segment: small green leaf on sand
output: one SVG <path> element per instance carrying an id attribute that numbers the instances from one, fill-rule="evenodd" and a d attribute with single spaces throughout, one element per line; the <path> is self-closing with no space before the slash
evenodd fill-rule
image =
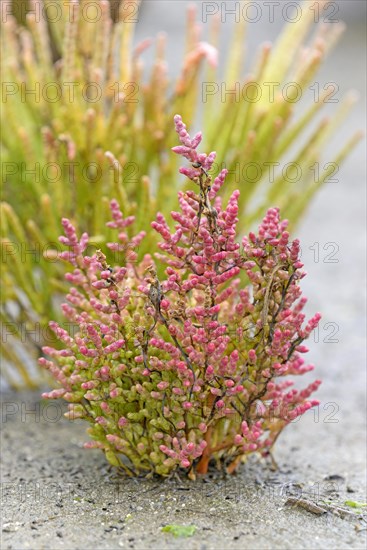
<path id="1" fill-rule="evenodd" d="M 345 501 L 344 504 L 348 506 L 353 508 L 357 508 L 366 507 L 367 505 L 367 503 L 363 503 L 355 501 L 349 500 Z"/>
<path id="2" fill-rule="evenodd" d="M 165 532 L 173 534 L 176 537 L 188 537 L 193 536 L 197 529 L 198 528 L 194 525 L 187 525 L 189 526 L 170 524 L 172 525 L 167 525 L 163 527 L 162 526 L 162 531 Z"/>

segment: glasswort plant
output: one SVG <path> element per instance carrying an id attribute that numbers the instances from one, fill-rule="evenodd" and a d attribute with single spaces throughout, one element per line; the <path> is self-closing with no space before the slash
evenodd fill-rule
<path id="1" fill-rule="evenodd" d="M 224 207 L 219 193 L 226 180 L 226 168 L 213 180 L 209 174 L 217 153 L 203 154 L 196 151 L 203 137 L 200 132 L 191 138 L 180 116 L 175 115 L 175 125 L 181 144 L 172 149 L 191 163 L 179 170 L 195 184 L 195 190 L 179 191 L 180 210 L 170 212 L 176 228 L 172 234 L 163 214 L 158 213 L 151 225 L 161 238 L 160 251 L 137 262 L 133 251 L 145 237 L 144 231 L 129 237 L 128 232 L 134 221 L 134 217 L 124 217 L 116 200 L 111 201 L 112 220 L 107 226 L 118 231 L 118 241 L 106 245 L 115 252 L 129 243 L 132 251 L 125 265 L 109 266 L 102 251 L 87 256 L 88 235 L 84 233 L 79 240 L 71 221 L 62 219 L 65 235 L 59 239 L 68 249 L 59 255 L 75 267 L 66 277 L 72 286 L 62 307 L 64 315 L 78 329 L 74 334 L 54 322 L 49 325 L 63 344 L 62 350 L 44 346 L 40 364 L 49 370 L 61 387 L 43 395 L 48 398 L 62 398 L 69 402 L 68 419 L 81 418 L 90 423 L 88 447 L 102 449 L 111 464 L 131 475 L 156 473 L 165 477 L 178 468 L 186 470 L 191 478 L 206 473 L 212 458 L 232 473 L 247 455 L 257 452 L 267 456 L 284 427 L 318 402 L 309 398 L 321 383 L 318 379 L 302 390 L 295 390 L 287 375 L 301 375 L 314 367 L 305 363 L 301 355 L 308 351 L 303 342 L 318 324 L 320 316 L 317 312 L 306 324 L 303 310 L 306 300 L 301 294 L 300 281 L 304 275 L 299 257 L 299 240 L 290 241 L 286 220 L 281 221 L 277 207 L 268 210 L 256 234 L 252 232 L 237 243 L 238 205 L 239 191 L 235 190 Z M 166 265 L 163 277 L 159 277 L 157 267 L 162 263 Z"/>

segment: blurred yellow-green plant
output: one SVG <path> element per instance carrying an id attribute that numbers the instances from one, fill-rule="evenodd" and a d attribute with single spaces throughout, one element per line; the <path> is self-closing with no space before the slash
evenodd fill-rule
<path id="1" fill-rule="evenodd" d="M 317 115 L 330 95 L 328 87 L 296 116 L 299 91 L 307 89 L 328 52 L 334 45 L 342 29 L 342 24 L 315 24 L 313 10 L 303 9 L 299 20 L 286 26 L 273 48 L 268 43 L 262 47 L 251 70 L 246 72 L 244 59 L 246 28 L 244 19 L 235 25 L 224 76 L 220 76 L 216 61 L 220 30 L 220 18 L 211 17 L 208 42 L 202 42 L 194 6 L 188 8 L 186 47 L 179 76 L 172 80 L 165 60 L 166 36 L 160 33 L 152 46 L 149 39 L 134 46 L 134 30 L 145 2 L 121 0 L 116 18 L 112 19 L 110 3 L 106 0 L 94 2 L 96 13 L 86 15 L 87 0 L 60 2 L 56 17 L 49 0 L 28 0 L 25 18 L 11 12 L 11 2 L 4 0 L 2 4 L 2 190 L 1 221 L 3 291 L 1 305 L 3 373 L 10 387 L 37 386 L 41 379 L 33 361 L 48 338 L 47 319 L 58 317 L 55 306 L 63 289 L 64 266 L 56 260 L 61 217 L 68 216 L 80 231 L 87 231 L 96 247 L 104 242 L 109 200 L 115 197 L 124 208 L 124 215 L 136 215 L 135 229 L 148 231 L 158 209 L 168 214 L 176 200 L 175 176 L 178 158 L 167 153 L 175 142 L 171 120 L 178 111 L 191 126 L 200 118 L 205 137 L 204 150 L 211 150 L 215 144 L 218 155 L 232 174 L 226 189 L 229 196 L 234 187 L 240 187 L 241 230 L 245 230 L 258 221 L 270 204 L 279 206 L 293 224 L 299 219 L 316 190 L 331 176 L 359 138 L 357 133 L 324 166 L 317 178 L 312 167 L 319 163 L 326 145 L 354 101 L 349 96 L 336 109 L 332 117 L 319 120 Z M 156 56 L 148 75 L 142 59 L 147 47 L 156 47 Z M 147 252 L 155 238 L 151 233 L 140 252 Z"/>

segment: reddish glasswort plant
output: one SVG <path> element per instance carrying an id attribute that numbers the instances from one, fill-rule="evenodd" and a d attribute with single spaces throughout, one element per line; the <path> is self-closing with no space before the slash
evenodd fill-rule
<path id="1" fill-rule="evenodd" d="M 239 191 L 234 192 L 224 208 L 218 193 L 227 175 L 225 168 L 213 181 L 209 173 L 216 154 L 199 154 L 200 132 L 191 139 L 179 115 L 174 121 L 181 144 L 172 150 L 190 161 L 190 166 L 179 170 L 196 184 L 197 189 L 179 193 L 180 211 L 170 213 L 176 224 L 174 233 L 160 212 L 151 226 L 162 236 L 161 252 L 137 262 L 136 250 L 145 235 L 127 236 L 134 218 L 124 218 L 117 201 L 110 202 L 113 221 L 107 224 L 118 231 L 118 242 L 107 244 L 114 252 L 131 248 L 124 266 L 109 267 L 101 250 L 92 256 L 85 255 L 89 237 L 84 233 L 79 240 L 71 222 L 64 218 L 65 237 L 59 239 L 69 249 L 60 255 L 75 267 L 66 279 L 73 285 L 63 306 L 65 317 L 78 328 L 75 335 L 53 322 L 50 326 L 64 345 L 64 349 L 42 348 L 51 360 L 42 357 L 39 362 L 52 373 L 62 387 L 43 395 L 49 398 L 63 397 L 69 404 L 68 418 L 83 418 L 90 423 L 89 434 L 92 440 L 85 446 L 103 449 L 111 464 L 132 475 L 155 473 L 166 476 L 177 468 L 184 468 L 192 478 L 197 473 L 205 474 L 212 459 L 224 464 L 231 473 L 247 455 L 257 452 L 267 455 L 284 427 L 318 402 L 309 398 L 321 382 L 317 380 L 302 390 L 293 389 L 288 375 L 300 375 L 312 369 L 301 357 L 308 349 L 302 344 L 319 322 L 319 313 L 305 324 L 304 304 L 299 283 L 304 274 L 299 257 L 299 240 L 290 241 L 286 220 L 280 221 L 278 208 L 269 209 L 256 234 L 252 233 L 242 239 L 242 246 L 236 239 Z M 166 262 L 165 278 L 158 280 L 155 262 Z"/>

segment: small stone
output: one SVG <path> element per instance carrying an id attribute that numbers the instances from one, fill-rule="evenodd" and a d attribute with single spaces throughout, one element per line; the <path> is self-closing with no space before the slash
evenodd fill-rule
<path id="1" fill-rule="evenodd" d="M 19 522 L 11 523 L 10 522 L 8 523 L 3 524 L 2 529 L 3 532 L 14 532 L 18 531 L 20 524 Z"/>
<path id="2" fill-rule="evenodd" d="M 342 476 L 338 474 L 332 474 L 324 477 L 324 480 L 335 481 L 345 481 L 345 478 Z"/>

